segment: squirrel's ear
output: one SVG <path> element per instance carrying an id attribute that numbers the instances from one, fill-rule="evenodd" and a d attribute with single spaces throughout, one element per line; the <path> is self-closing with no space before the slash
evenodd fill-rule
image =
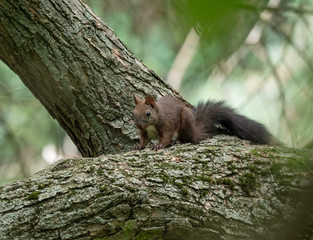
<path id="1" fill-rule="evenodd" d="M 137 104 L 142 102 L 143 100 L 139 97 L 134 94 L 133 96 L 135 104 L 137 105 Z"/>
<path id="2" fill-rule="evenodd" d="M 149 105 L 154 108 L 156 108 L 155 100 L 153 96 L 149 94 L 146 94 L 145 104 Z"/>

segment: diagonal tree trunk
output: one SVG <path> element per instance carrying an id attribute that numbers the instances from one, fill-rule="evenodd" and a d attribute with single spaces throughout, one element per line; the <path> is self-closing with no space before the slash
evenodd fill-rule
<path id="1" fill-rule="evenodd" d="M 150 92 L 160 95 L 174 95 L 173 90 L 152 71 L 146 67 L 137 59 L 133 55 L 109 28 L 80 0 L 51 0 L 47 1 L 21 0 L 12 1 L 0 0 L 0 57 L 13 71 L 17 73 L 24 83 L 40 101 L 71 137 L 83 156 L 96 156 L 106 153 L 124 151 L 132 147 L 137 133 L 132 123 L 132 111 L 133 107 L 132 94 Z"/>
<path id="2" fill-rule="evenodd" d="M 198 145 L 182 145 L 155 152 L 149 150 L 132 152 L 119 155 L 109 155 L 92 158 L 63 160 L 25 180 L 0 188 L 0 233 L 1 239 L 178 239 L 296 239 L 299 233 L 307 237 L 304 233 L 313 233 L 302 228 L 308 220 L 312 220 L 308 214 L 312 212 L 312 197 L 305 201 L 304 195 L 309 191 L 312 174 L 312 154 L 304 151 L 286 148 L 249 145 L 239 139 L 220 136 Z M 297 215 L 303 208 L 306 214 Z"/>

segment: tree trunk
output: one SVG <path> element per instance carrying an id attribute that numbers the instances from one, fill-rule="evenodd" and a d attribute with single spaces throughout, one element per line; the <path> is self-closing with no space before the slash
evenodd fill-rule
<path id="1" fill-rule="evenodd" d="M 151 70 L 146 67 L 137 59 L 133 55 L 107 26 L 80 0 L 51 0 L 47 1 L 21 0 L 10 1 L 0 0 L 0 58 L 17 74 L 25 84 L 66 131 L 76 145 L 83 156 L 98 156 L 102 154 L 125 151 L 131 148 L 138 133 L 132 123 L 133 93 L 138 93 L 142 95 L 147 92 L 159 95 L 178 95 Z"/>
<path id="2" fill-rule="evenodd" d="M 302 230 L 298 225 L 305 226 L 305 215 L 294 215 L 305 207 L 306 214 L 312 213 L 312 197 L 307 205 L 302 196 L 310 184 L 312 176 L 312 153 L 287 148 L 249 145 L 247 142 L 234 138 L 219 136 L 197 145 L 179 145 L 155 152 L 149 150 L 130 152 L 119 155 L 107 155 L 96 158 L 72 159 L 63 160 L 25 180 L 1 188 L 0 221 L 0 233 L 1 239 L 156 239 L 292 239 Z M 300 222 L 298 216 L 302 217 Z"/>

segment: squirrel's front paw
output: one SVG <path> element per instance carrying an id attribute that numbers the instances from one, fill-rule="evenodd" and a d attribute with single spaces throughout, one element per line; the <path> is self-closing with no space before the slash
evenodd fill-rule
<path id="1" fill-rule="evenodd" d="M 160 149 L 163 149 L 164 148 L 163 144 L 159 143 L 156 144 L 151 148 L 156 151 Z"/>
<path id="2" fill-rule="evenodd" d="M 134 146 L 133 149 L 134 150 L 141 150 L 145 147 L 143 147 L 139 144 L 138 144 Z"/>

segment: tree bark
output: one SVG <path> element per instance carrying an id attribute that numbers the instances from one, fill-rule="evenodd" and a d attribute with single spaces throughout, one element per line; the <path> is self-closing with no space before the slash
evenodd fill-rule
<path id="1" fill-rule="evenodd" d="M 310 190 L 312 177 L 312 153 L 288 148 L 250 145 L 246 142 L 233 137 L 219 136 L 197 145 L 185 144 L 158 151 L 135 151 L 117 155 L 108 155 L 95 158 L 82 158 L 62 160 L 29 178 L 1 188 L 0 221 L 0 239 L 294 239 L 301 232 L 303 237 L 308 232 L 298 226 L 305 227 L 305 221 L 312 214 L 312 197 L 305 200 L 306 193 Z M 306 214 L 296 215 L 304 209 Z"/>
<path id="2" fill-rule="evenodd" d="M 133 55 L 110 29 L 80 0 L 50 0 L 46 1 L 28 0 L 20 0 L 12 1 L 0 0 L 0 57 L 13 71 L 17 73 L 24 83 L 66 131 L 76 145 L 83 156 L 98 156 L 105 153 L 111 153 L 129 150 L 134 144 L 134 139 L 139 136 L 132 122 L 132 111 L 134 107 L 131 94 L 136 93 L 142 95 L 148 91 L 156 95 L 178 95 L 150 69 L 137 59 Z"/>

